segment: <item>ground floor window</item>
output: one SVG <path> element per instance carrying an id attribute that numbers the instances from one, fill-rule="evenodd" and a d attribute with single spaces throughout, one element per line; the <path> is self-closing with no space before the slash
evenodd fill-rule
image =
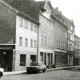
<path id="1" fill-rule="evenodd" d="M 30 55 L 31 62 L 36 62 L 36 55 Z"/>
<path id="2" fill-rule="evenodd" d="M 67 64 L 67 54 L 63 53 L 56 53 L 55 56 L 55 64 L 59 67 L 66 66 Z"/>
<path id="3" fill-rule="evenodd" d="M 20 54 L 20 66 L 25 66 L 26 64 L 26 54 Z"/>
<path id="4" fill-rule="evenodd" d="M 41 52 L 40 53 L 41 62 L 43 62 L 43 54 L 45 53 Z"/>

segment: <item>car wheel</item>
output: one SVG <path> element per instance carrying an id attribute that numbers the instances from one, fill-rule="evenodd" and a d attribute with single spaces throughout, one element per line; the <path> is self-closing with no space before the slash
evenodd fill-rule
<path id="1" fill-rule="evenodd" d="M 46 72 L 46 69 L 44 68 L 43 72 Z"/>
<path id="2" fill-rule="evenodd" d="M 0 77 L 4 76 L 3 75 L 2 71 L 1 73 L 0 71 Z"/>
<path id="3" fill-rule="evenodd" d="M 27 73 L 30 73 L 28 70 Z"/>
<path id="4" fill-rule="evenodd" d="M 40 73 L 40 70 L 38 69 L 37 73 Z"/>

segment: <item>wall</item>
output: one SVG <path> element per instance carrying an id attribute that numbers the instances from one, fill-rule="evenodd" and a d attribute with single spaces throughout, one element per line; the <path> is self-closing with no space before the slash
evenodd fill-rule
<path id="1" fill-rule="evenodd" d="M 67 28 L 63 25 L 56 21 L 55 22 L 55 35 L 54 33 L 55 37 L 54 35 L 55 39 L 54 37 L 55 41 L 54 40 L 55 43 L 55 50 L 57 48 L 58 49 L 67 50 Z"/>
<path id="2" fill-rule="evenodd" d="M 31 44 L 30 40 L 33 39 L 33 41 L 36 40 L 37 42 L 37 32 L 31 31 L 30 30 L 30 23 L 32 22 L 28 21 L 29 25 L 28 23 L 28 29 L 23 28 L 25 27 L 25 19 L 17 15 L 16 18 L 16 61 L 15 70 L 27 70 L 25 69 L 27 65 L 28 67 L 31 61 L 30 59 L 30 55 L 36 55 L 37 53 L 37 45 L 36 43 L 36 48 L 34 48 L 34 41 L 33 44 L 33 48 L 31 48 L 30 44 Z M 26 66 L 21 66 L 19 65 L 20 61 L 20 54 L 26 54 Z M 23 27 L 18 26 L 20 25 L 19 21 L 20 23 L 20 18 L 24 19 L 23 20 Z M 22 45 L 23 46 L 19 45 L 20 39 L 19 41 L 19 37 L 22 37 L 23 38 Z M 28 46 L 25 46 L 25 38 L 29 39 L 28 40 Z M 38 29 L 38 26 L 37 27 Z"/>
<path id="3" fill-rule="evenodd" d="M 3 3 L 0 2 L 0 44 L 15 44 L 15 33 L 16 19 L 16 12 L 13 10 L 9 8 Z"/>
<path id="4" fill-rule="evenodd" d="M 54 22 L 51 21 L 42 15 L 40 15 L 40 29 L 39 27 L 40 33 L 39 32 L 40 36 L 40 48 L 52 50 L 54 49 Z M 43 39 L 42 37 L 43 35 Z M 45 38 L 46 36 L 46 40 Z"/>
<path id="5" fill-rule="evenodd" d="M 42 14 L 39 15 L 40 27 L 39 27 L 39 54 L 41 52 L 43 53 L 43 55 L 46 54 L 46 65 L 48 65 L 48 68 L 49 68 L 49 65 L 51 65 L 54 64 L 54 22 L 47 18 Z M 47 63 L 52 60 L 52 64 L 51 64 L 51 62 L 50 63 Z M 52 53 L 52 59 L 51 59 L 51 53 Z M 40 59 L 41 57 L 39 56 L 39 60 L 42 60 Z M 43 56 L 43 60 L 45 58 L 45 56 Z M 49 56 L 50 56 L 50 57 Z M 49 58 L 50 58 L 50 59 Z"/>

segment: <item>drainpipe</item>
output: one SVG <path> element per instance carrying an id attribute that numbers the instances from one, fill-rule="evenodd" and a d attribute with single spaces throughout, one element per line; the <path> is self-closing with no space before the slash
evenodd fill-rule
<path id="1" fill-rule="evenodd" d="M 67 29 L 67 67 L 68 65 L 68 27 Z"/>
<path id="2" fill-rule="evenodd" d="M 38 24 L 37 33 L 37 53 L 36 58 L 36 62 L 39 62 L 40 57 L 38 56 L 40 56 L 39 53 L 39 26 Z"/>

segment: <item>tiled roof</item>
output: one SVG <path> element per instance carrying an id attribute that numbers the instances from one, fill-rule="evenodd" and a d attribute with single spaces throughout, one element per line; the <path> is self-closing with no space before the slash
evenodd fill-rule
<path id="1" fill-rule="evenodd" d="M 73 23 L 61 13 L 59 13 L 61 12 L 53 8 L 52 11 L 52 15 L 53 15 L 59 19 L 60 18 L 62 18 L 64 20 L 66 28 L 67 26 L 68 28 L 71 24 L 74 28 L 74 23 Z"/>
<path id="2" fill-rule="evenodd" d="M 37 4 L 40 6 L 38 7 L 44 8 L 45 1 L 37 1 Z"/>
<path id="3" fill-rule="evenodd" d="M 48 0 L 44 1 L 37 1 L 37 3 L 39 6 L 39 8 L 44 8 L 45 3 L 47 2 L 48 5 L 52 8 L 50 1 L 46 1 Z"/>
<path id="4" fill-rule="evenodd" d="M 34 0 L 3 0 L 12 6 L 20 11 L 25 14 L 26 14 L 32 18 L 37 21 L 39 21 L 39 8 L 37 4 Z"/>

